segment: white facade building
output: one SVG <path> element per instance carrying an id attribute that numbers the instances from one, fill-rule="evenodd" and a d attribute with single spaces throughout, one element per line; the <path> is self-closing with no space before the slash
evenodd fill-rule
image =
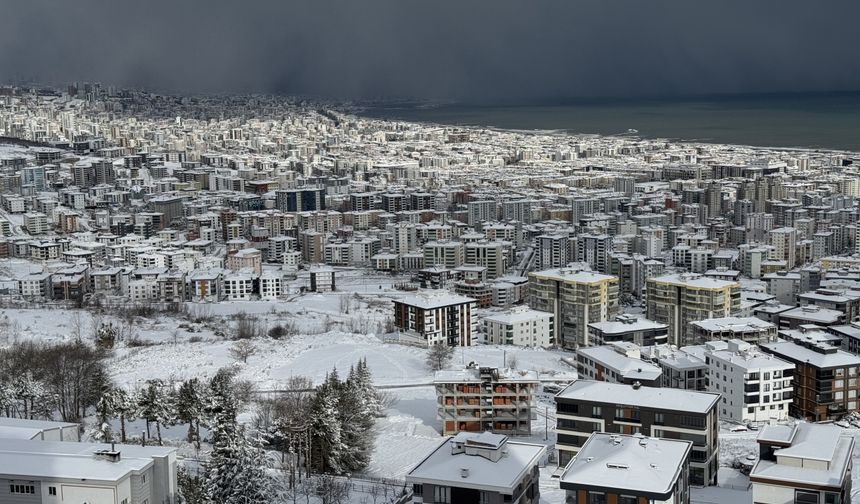
<path id="1" fill-rule="evenodd" d="M 706 343 L 704 352 L 705 362 L 708 367 L 708 391 L 722 394 L 719 407 L 720 417 L 725 420 L 744 423 L 755 422 L 783 421 L 788 418 L 789 406 L 792 402 L 792 378 L 795 365 L 777 357 L 759 351 L 757 347 L 738 339 L 733 339 L 725 342 L 717 341 Z"/>
<path id="2" fill-rule="evenodd" d="M 549 313 L 530 309 L 522 306 L 511 309 L 505 313 L 495 313 L 484 316 L 482 320 L 482 329 L 488 344 L 505 344 L 532 347 L 550 347 L 554 345 L 553 334 L 553 315 Z"/>

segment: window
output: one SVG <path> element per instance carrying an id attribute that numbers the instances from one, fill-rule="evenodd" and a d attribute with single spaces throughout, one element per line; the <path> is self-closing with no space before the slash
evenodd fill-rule
<path id="1" fill-rule="evenodd" d="M 824 504 L 841 504 L 840 494 L 832 492 L 825 492 L 824 497 Z"/>
<path id="2" fill-rule="evenodd" d="M 491 496 L 490 492 L 482 491 L 481 491 L 479 495 L 479 504 L 490 504 L 491 500 Z"/>
<path id="3" fill-rule="evenodd" d="M 423 486 L 420 484 L 413 484 L 413 494 L 417 496 L 422 496 L 423 494 Z"/>
<path id="4" fill-rule="evenodd" d="M 602 416 L 602 410 L 600 406 L 593 406 L 592 409 L 592 417 L 598 417 Z"/>
<path id="5" fill-rule="evenodd" d="M 587 504 L 606 504 L 606 494 L 602 492 L 597 492 L 589 491 L 588 493 Z"/>
<path id="6" fill-rule="evenodd" d="M 434 486 L 434 502 L 438 503 L 451 504 L 451 496 L 450 487 L 438 486 Z"/>
<path id="7" fill-rule="evenodd" d="M 795 495 L 794 504 L 819 504 L 819 493 L 800 490 L 795 490 Z"/>
<path id="8" fill-rule="evenodd" d="M 664 414 L 662 413 L 655 413 L 654 419 L 654 423 L 657 424 L 664 424 L 665 420 Z"/>
<path id="9" fill-rule="evenodd" d="M 57 490 L 56 487 L 52 486 L 50 486 L 49 485 L 48 490 L 49 495 L 54 496 L 58 495 L 57 494 Z"/>
<path id="10" fill-rule="evenodd" d="M 28 485 L 10 484 L 10 493 L 15 494 L 28 494 L 35 495 L 35 485 Z"/>
<path id="11" fill-rule="evenodd" d="M 144 485 L 146 482 L 146 476 L 145 474 L 141 476 L 141 481 Z"/>
<path id="12" fill-rule="evenodd" d="M 635 496 L 624 495 L 620 495 L 617 500 L 618 504 L 638 504 L 638 498 Z"/>

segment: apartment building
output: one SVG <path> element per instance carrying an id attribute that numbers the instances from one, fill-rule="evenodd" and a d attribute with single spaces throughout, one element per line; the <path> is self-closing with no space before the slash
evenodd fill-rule
<path id="1" fill-rule="evenodd" d="M 505 261 L 504 250 L 501 242 L 477 241 L 479 242 L 467 243 L 464 247 L 464 264 L 468 265 L 485 267 L 487 278 L 492 279 L 505 275 Z"/>
<path id="2" fill-rule="evenodd" d="M 618 277 L 587 271 L 571 269 L 553 269 L 529 273 L 529 285 L 528 304 L 534 309 L 548 312 L 554 314 L 555 331 L 554 340 L 566 348 L 574 348 L 591 345 L 588 324 L 611 320 L 618 311 Z"/>
<path id="3" fill-rule="evenodd" d="M 846 352 L 818 337 L 816 330 L 805 329 L 780 333 L 787 338 L 760 345 L 762 350 L 788 362 L 793 363 L 795 367 L 793 398 L 789 411 L 789 415 L 813 421 L 821 421 L 837 419 L 846 414 L 858 410 L 858 390 L 860 390 L 860 357 Z"/>
<path id="4" fill-rule="evenodd" d="M 707 366 L 704 361 L 703 353 L 696 352 L 700 347 L 684 347 L 680 349 L 664 344 L 648 347 L 642 347 L 641 351 L 644 359 L 657 365 L 661 370 L 661 387 L 698 391 L 707 391 Z"/>
<path id="5" fill-rule="evenodd" d="M 641 347 L 665 344 L 668 338 L 668 325 L 656 322 L 630 314 L 618 314 L 614 320 L 592 323 L 588 324 L 590 343 L 594 345 L 603 345 L 618 342 L 625 342 L 632 343 Z"/>
<path id="6" fill-rule="evenodd" d="M 490 431 L 511 435 L 530 435 L 532 411 L 534 407 L 534 396 L 539 383 L 537 373 L 533 371 L 521 371 L 488 367 L 471 366 L 462 370 L 452 371 L 445 370 L 436 372 L 434 382 L 437 398 L 437 417 L 441 420 L 443 435 L 455 434 L 459 432 L 475 432 Z"/>
<path id="7" fill-rule="evenodd" d="M 455 436 L 444 439 L 438 447 L 406 474 L 406 483 L 413 486 L 413 503 L 500 504 L 536 504 L 540 502 L 539 466 L 547 449 L 541 445 L 509 441 L 506 436 L 487 432 L 479 433 L 461 432 Z"/>
<path id="8" fill-rule="evenodd" d="M 176 453 L 175 448 L 36 440 L 0 439 L 0 502 L 7 503 L 77 504 L 84 503 L 126 503 L 157 504 L 174 502 L 177 497 L 176 466 Z"/>
<path id="9" fill-rule="evenodd" d="M 424 263 L 425 267 L 439 266 L 451 269 L 456 269 L 464 264 L 464 245 L 462 242 L 448 241 L 431 241 L 424 244 Z"/>
<path id="10" fill-rule="evenodd" d="M 708 369 L 708 391 L 722 394 L 719 409 L 721 419 L 740 423 L 782 421 L 787 420 L 792 400 L 794 365 L 771 354 L 762 352 L 755 346 L 738 339 L 724 341 L 716 341 L 705 344 L 704 359 Z"/>
<path id="11" fill-rule="evenodd" d="M 554 332 L 553 315 L 549 313 L 530 309 L 524 306 L 517 306 L 504 313 L 491 313 L 484 316 L 481 320 L 482 331 L 487 343 L 499 345 L 510 345 L 547 348 L 556 345 L 553 336 Z"/>
<path id="12" fill-rule="evenodd" d="M 850 503 L 852 499 L 852 479 L 854 438 L 843 433 L 841 428 L 833 425 L 798 423 L 791 426 L 785 425 L 766 426 L 758 435 L 759 457 L 750 474 L 753 502 L 762 504 L 807 503 L 837 504 Z"/>
<path id="13" fill-rule="evenodd" d="M 400 338 L 423 345 L 445 344 L 451 346 L 470 346 L 475 343 L 477 322 L 473 315 L 476 299 L 434 291 L 425 291 L 415 295 L 405 296 L 394 301 L 395 326 L 401 331 Z"/>
<path id="14" fill-rule="evenodd" d="M 559 487 L 566 491 L 566 503 L 603 503 L 630 504 L 655 503 L 690 504 L 689 477 L 692 442 L 684 440 L 650 438 L 640 435 L 611 434 L 595 432 L 585 442 L 576 458 L 567 465 L 559 480 Z"/>
<path id="15" fill-rule="evenodd" d="M 632 343 L 622 342 L 616 342 L 608 345 L 579 348 L 576 353 L 577 370 L 579 378 L 616 383 L 631 384 L 638 383 L 644 386 L 660 386 L 662 373 L 659 367 L 642 359 L 639 346 Z"/>
<path id="16" fill-rule="evenodd" d="M 566 234 L 549 234 L 535 237 L 535 267 L 540 269 L 561 268 L 566 266 L 572 261 L 572 257 L 570 243 L 570 237 Z"/>
<path id="17" fill-rule="evenodd" d="M 777 336 L 777 327 L 773 324 L 755 317 L 721 317 L 692 322 L 692 339 L 695 344 L 701 344 L 717 340 L 725 341 L 733 339 L 741 340 L 749 343 L 756 344 L 775 340 Z"/>
<path id="18" fill-rule="evenodd" d="M 557 415 L 557 447 L 559 451 L 559 465 L 566 465 L 579 451 L 593 432 L 602 432 L 620 434 L 640 434 L 651 437 L 693 441 L 689 481 L 691 485 L 716 485 L 719 459 L 718 436 L 718 406 L 720 395 L 684 390 L 619 384 L 579 379 L 575 381 L 555 396 Z"/>
<path id="19" fill-rule="evenodd" d="M 678 346 L 685 346 L 695 341 L 692 323 L 706 319 L 730 316 L 740 311 L 740 283 L 721 280 L 695 274 L 671 274 L 647 279 L 646 284 L 646 317 L 657 322 L 665 323 L 669 326 L 668 339 L 669 343 Z"/>

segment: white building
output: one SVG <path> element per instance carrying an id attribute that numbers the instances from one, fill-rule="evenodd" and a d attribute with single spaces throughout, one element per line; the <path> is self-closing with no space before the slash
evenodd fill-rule
<path id="1" fill-rule="evenodd" d="M 482 320 L 482 327 L 487 343 L 494 344 L 505 344 L 532 347 L 550 347 L 554 345 L 553 315 L 549 313 L 530 309 L 524 306 L 518 306 L 505 313 L 494 313 L 484 316 Z"/>
<path id="2" fill-rule="evenodd" d="M 855 441 L 850 435 L 843 435 L 842 429 L 833 425 L 798 423 L 793 426 L 767 426 L 760 432 L 757 440 L 759 445 L 759 460 L 752 469 L 750 475 L 753 502 L 763 504 L 804 503 L 844 504 L 851 503 L 853 454 Z"/>
<path id="3" fill-rule="evenodd" d="M 240 300 L 250 300 L 253 294 L 253 279 L 251 275 L 240 273 L 226 274 L 223 279 L 223 292 L 226 299 L 231 301 Z"/>
<path id="4" fill-rule="evenodd" d="M 704 359 L 708 369 L 708 391 L 720 393 L 722 397 L 718 408 L 722 419 L 741 423 L 754 422 L 783 421 L 788 418 L 789 406 L 792 402 L 792 380 L 795 365 L 774 356 L 759 351 L 757 347 L 738 339 L 733 339 L 725 342 L 716 341 L 705 344 Z"/>
<path id="5" fill-rule="evenodd" d="M 83 504 L 158 504 L 176 502 L 176 449 L 165 447 L 150 447 L 13 439 L 0 439 L 0 503 Z"/>
<path id="6" fill-rule="evenodd" d="M 259 279 L 260 298 L 264 300 L 271 300 L 278 299 L 283 293 L 283 278 L 278 274 L 270 272 L 264 272 Z"/>
<path id="7" fill-rule="evenodd" d="M 578 375 L 582 378 L 613 383 L 633 384 L 638 382 L 642 385 L 660 387 L 662 370 L 656 365 L 642 360 L 639 345 L 627 342 L 615 342 L 608 345 L 579 348 L 576 353 Z"/>

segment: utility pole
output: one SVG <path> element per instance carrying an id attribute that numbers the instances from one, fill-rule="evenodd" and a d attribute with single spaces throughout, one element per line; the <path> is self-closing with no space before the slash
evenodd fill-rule
<path id="1" fill-rule="evenodd" d="M 545 406 L 545 441 L 549 440 L 548 439 L 548 406 Z"/>

